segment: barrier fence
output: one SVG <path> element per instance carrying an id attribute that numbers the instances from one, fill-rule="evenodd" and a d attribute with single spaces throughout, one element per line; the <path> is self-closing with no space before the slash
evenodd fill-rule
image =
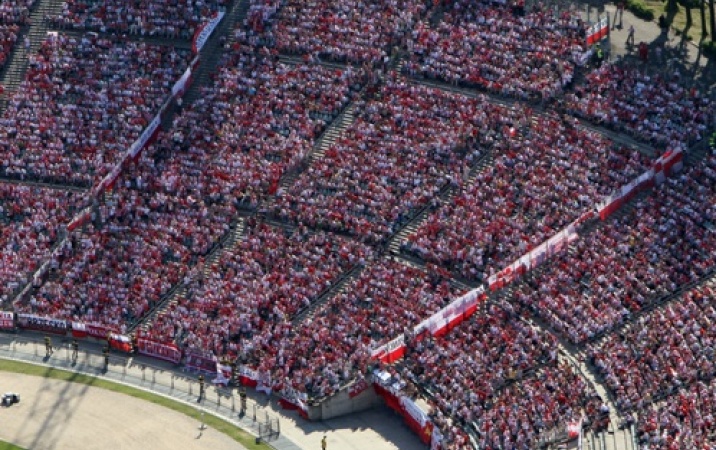
<path id="1" fill-rule="evenodd" d="M 213 385 L 208 379 L 203 383 L 191 371 L 176 372 L 171 365 L 163 366 L 144 361 L 144 359 L 110 352 L 107 356 L 99 345 L 83 341 L 75 351 L 72 339 L 54 336 L 50 338 L 51 353 L 48 349 L 44 338 L 24 335 L 19 339 L 17 335 L 0 333 L 0 359 L 22 361 L 94 376 L 99 376 L 107 380 L 132 386 L 183 402 L 224 419 L 235 425 L 247 430 L 260 440 L 269 445 L 280 437 L 280 419 L 250 395 L 242 395 L 242 387 Z"/>

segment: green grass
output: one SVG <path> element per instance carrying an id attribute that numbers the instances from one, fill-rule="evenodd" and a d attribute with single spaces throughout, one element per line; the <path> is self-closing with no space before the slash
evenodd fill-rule
<path id="1" fill-rule="evenodd" d="M 694 42 L 698 42 L 701 38 L 702 29 L 701 28 L 701 14 L 699 8 L 691 8 L 693 22 L 691 26 L 687 31 L 687 36 L 691 38 Z M 686 27 L 686 16 L 683 6 L 679 5 L 679 9 L 673 18 L 671 26 L 674 29 L 683 32 Z M 667 17 L 666 8 L 667 3 L 660 0 L 645 0 L 646 5 L 655 11 L 657 17 L 663 13 Z M 707 31 L 710 33 L 709 11 L 708 4 L 705 8 Z"/>
<path id="2" fill-rule="evenodd" d="M 0 450 L 25 450 L 24 448 L 17 446 L 13 444 L 2 441 L 0 441 Z"/>
<path id="3" fill-rule="evenodd" d="M 200 411 L 183 403 L 139 389 L 101 379 L 91 376 L 63 370 L 14 361 L 0 360 L 0 371 L 11 372 L 83 384 L 104 389 L 147 401 L 175 411 L 197 420 L 202 420 Z M 254 436 L 228 422 L 213 415 L 208 414 L 203 417 L 204 424 L 228 436 L 251 450 L 268 450 L 271 448 L 264 443 L 256 444 Z M 20 449 L 14 446 L 5 447 L 0 442 L 0 449 Z"/>

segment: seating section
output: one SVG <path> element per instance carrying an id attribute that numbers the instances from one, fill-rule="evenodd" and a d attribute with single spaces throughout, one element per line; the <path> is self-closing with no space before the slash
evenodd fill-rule
<path id="1" fill-rule="evenodd" d="M 9 24 L 24 25 L 28 24 L 28 20 L 30 15 L 31 10 L 35 4 L 37 0 L 2 0 L 0 3 L 0 23 L 5 24 Z"/>
<path id="2" fill-rule="evenodd" d="M 648 445 L 650 449 L 659 450 L 666 450 L 686 448 L 703 449 L 713 448 L 716 444 L 714 413 L 716 406 L 716 380 L 708 381 L 698 381 L 686 390 L 681 392 L 653 405 L 639 416 L 638 441 L 640 445 Z"/>
<path id="3" fill-rule="evenodd" d="M 595 204 L 648 169 L 648 159 L 634 150 L 618 146 L 600 134 L 575 126 L 572 122 L 539 115 L 528 128 L 517 132 L 515 139 L 503 139 L 492 152 L 496 154 L 494 164 L 476 175 L 471 184 L 464 185 L 454 200 L 435 210 L 408 239 L 402 246 L 403 250 L 424 260 L 449 266 L 459 274 L 470 279 L 483 279 L 511 263 L 531 249 L 544 242 L 582 214 L 594 208 Z"/>
<path id="4" fill-rule="evenodd" d="M 0 68 L 6 65 L 18 38 L 18 35 L 20 31 L 20 27 L 15 24 L 10 24 L 8 25 L 0 25 Z"/>
<path id="5" fill-rule="evenodd" d="M 472 98 L 423 86 L 407 84 L 403 79 L 398 78 L 387 82 L 371 100 L 356 102 L 356 120 L 326 152 L 324 157 L 315 161 L 286 192 L 279 193 L 272 211 L 281 219 L 335 231 L 346 232 L 368 242 L 381 242 L 411 218 L 417 210 L 425 206 L 444 188 L 458 185 L 465 165 L 474 164 L 486 150 L 482 144 L 487 140 L 496 139 L 495 134 L 521 114 L 521 110 L 513 111 L 489 103 L 483 98 Z"/>
<path id="6" fill-rule="evenodd" d="M 571 82 L 574 75 L 575 65 L 586 51 L 582 28 L 578 18 L 567 13 L 555 17 L 552 11 L 536 9 L 526 15 L 515 14 L 507 7 L 474 0 L 458 0 L 447 3 L 445 12 L 439 23 L 433 25 L 426 19 L 417 24 L 410 34 L 407 45 L 410 56 L 403 69 L 411 75 L 430 78 L 465 86 L 475 86 L 496 93 L 524 99 L 550 98 L 562 92 L 564 86 Z"/>
<path id="7" fill-rule="evenodd" d="M 346 272 L 369 256 L 371 252 L 369 248 L 354 241 L 332 236 L 325 233 L 313 233 L 302 227 L 291 231 L 260 223 L 251 223 L 238 244 L 223 253 L 217 262 L 208 267 L 186 284 L 186 295 L 160 315 L 148 331 L 149 337 L 161 341 L 173 340 L 179 343 L 181 347 L 193 351 L 210 351 L 216 355 L 229 355 L 235 357 L 251 338 L 278 325 L 286 325 L 301 310 L 308 307 L 320 294 L 330 287 Z"/>
<path id="8" fill-rule="evenodd" d="M 4 183 L 0 183 L 0 307 L 3 309 L 11 307 L 8 303 L 18 291 L 31 281 L 32 275 L 49 256 L 53 246 L 62 236 L 62 226 L 67 224 L 73 216 L 83 205 L 83 198 L 81 194 L 65 191 Z"/>
<path id="9" fill-rule="evenodd" d="M 414 0 L 354 0 L 338 2 L 326 0 L 289 0 L 280 2 L 276 0 L 252 0 L 246 22 L 251 33 L 258 37 L 261 43 L 274 46 L 283 52 L 355 63 L 378 63 L 390 56 L 392 48 L 398 44 L 403 36 L 426 11 L 426 2 Z"/>
<path id="10" fill-rule="evenodd" d="M 218 10 L 224 10 L 229 2 L 225 0 L 180 0 L 176 1 L 116 0 L 65 0 L 62 5 L 62 11 L 49 19 L 53 27 L 74 30 L 86 30 L 106 32 L 127 33 L 140 36 L 189 39 L 193 37 L 199 26 L 210 19 Z"/>
<path id="11" fill-rule="evenodd" d="M 372 349 L 400 336 L 420 321 L 428 317 L 462 294 L 465 290 L 454 287 L 438 274 L 428 273 L 392 260 L 376 260 L 368 263 L 358 277 L 351 280 L 341 290 L 339 294 L 331 298 L 289 334 L 283 329 L 257 337 L 251 355 L 260 373 L 269 373 L 277 388 L 292 390 L 305 398 L 320 399 L 329 396 L 357 375 L 367 373 Z"/>
<path id="12" fill-rule="evenodd" d="M 673 145 L 680 143 L 690 144 L 703 139 L 714 118 L 714 106 L 707 95 L 694 88 L 690 89 L 684 86 L 685 77 L 678 74 L 650 74 L 641 68 L 612 64 L 607 64 L 587 74 L 585 82 L 575 87 L 574 91 L 566 94 L 560 101 L 561 107 L 571 114 L 580 116 L 618 131 L 627 133 L 658 146 Z"/>
<path id="13" fill-rule="evenodd" d="M 277 191 L 279 179 L 286 172 L 300 168 L 323 130 L 353 97 L 363 82 L 363 71 L 330 69 L 314 65 L 295 65 L 279 63 L 275 56 L 261 52 L 251 47 L 237 44 L 218 70 L 215 82 L 203 89 L 200 97 L 191 108 L 176 118 L 167 138 L 162 143 L 165 152 L 172 155 L 161 172 L 161 183 L 174 189 L 198 189 L 216 198 L 236 199 L 237 204 L 247 208 L 256 208 L 260 200 Z M 191 177 L 187 177 L 187 170 L 191 171 Z"/>
<path id="14" fill-rule="evenodd" d="M 650 196 L 642 200 L 630 213 L 619 219 L 612 220 L 602 228 L 578 241 L 572 254 L 563 256 L 514 296 L 518 302 L 546 320 L 554 329 L 563 334 L 571 341 L 577 343 L 592 339 L 629 319 L 632 315 L 678 289 L 705 276 L 715 267 L 716 237 L 712 230 L 716 220 L 716 153 L 712 155 L 698 165 L 688 169 L 681 176 L 669 179 Z"/>
<path id="15" fill-rule="evenodd" d="M 589 348 L 588 355 L 604 378 L 606 385 L 615 393 L 618 407 L 625 412 L 641 408 L 651 402 L 677 392 L 681 388 L 688 387 L 700 380 L 712 380 L 716 374 L 716 368 L 713 363 L 714 344 L 716 337 L 716 332 L 711 324 L 716 320 L 716 290 L 710 287 L 702 289 L 692 289 L 662 310 L 660 309 L 641 317 L 634 323 Z"/>
<path id="16" fill-rule="evenodd" d="M 90 186 L 107 174 L 138 137 L 170 93 L 172 86 L 187 66 L 189 54 L 184 51 L 134 42 L 119 42 L 89 34 L 78 37 L 60 35 L 48 37 L 36 55 L 31 55 L 25 79 L 11 97 L 0 119 L 0 152 L 4 155 L 0 169 L 1 175 L 22 180 L 37 180 L 54 183 Z"/>

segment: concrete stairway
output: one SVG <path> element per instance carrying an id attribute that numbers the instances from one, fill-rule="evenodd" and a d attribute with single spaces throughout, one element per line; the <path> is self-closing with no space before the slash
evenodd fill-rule
<path id="1" fill-rule="evenodd" d="M 138 329 L 146 332 L 151 327 L 154 320 L 166 310 L 175 305 L 181 300 L 186 298 L 188 291 L 187 284 L 180 282 L 172 287 L 157 303 L 155 307 L 141 319 L 128 329 L 128 333 L 134 332 Z M 224 236 L 210 251 L 205 259 L 202 276 L 206 277 L 210 275 L 211 269 L 219 260 L 225 249 L 232 248 L 243 235 L 245 227 L 245 220 L 237 220 L 230 229 Z"/>

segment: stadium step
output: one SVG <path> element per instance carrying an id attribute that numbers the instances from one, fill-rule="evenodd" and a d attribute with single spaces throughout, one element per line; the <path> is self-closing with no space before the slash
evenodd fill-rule
<path id="1" fill-rule="evenodd" d="M 293 317 L 291 321 L 294 326 L 297 326 L 303 322 L 312 318 L 320 307 L 326 303 L 332 298 L 344 292 L 350 282 L 359 277 L 365 266 L 356 265 L 344 274 L 329 287 L 320 294 L 317 297 L 308 307 L 301 310 Z"/>
<path id="2" fill-rule="evenodd" d="M 188 284 L 182 280 L 168 290 L 160 299 L 154 307 L 134 324 L 128 328 L 128 334 L 134 333 L 137 329 L 145 331 L 150 327 L 154 320 L 172 305 L 174 305 L 181 299 L 186 297 Z M 245 224 L 243 220 L 239 219 L 232 225 L 230 229 L 212 248 L 206 256 L 202 274 L 204 276 L 209 276 L 207 270 L 216 263 L 225 249 L 233 247 L 236 241 L 242 236 Z"/>
<path id="3" fill-rule="evenodd" d="M 338 114 L 317 140 L 315 144 L 304 160 L 303 168 L 309 167 L 313 161 L 323 158 L 326 152 L 355 121 L 355 105 L 351 102 L 342 112 Z M 284 174 L 281 178 L 279 185 L 279 191 L 286 191 L 296 180 L 302 171 L 300 167 Z"/>

